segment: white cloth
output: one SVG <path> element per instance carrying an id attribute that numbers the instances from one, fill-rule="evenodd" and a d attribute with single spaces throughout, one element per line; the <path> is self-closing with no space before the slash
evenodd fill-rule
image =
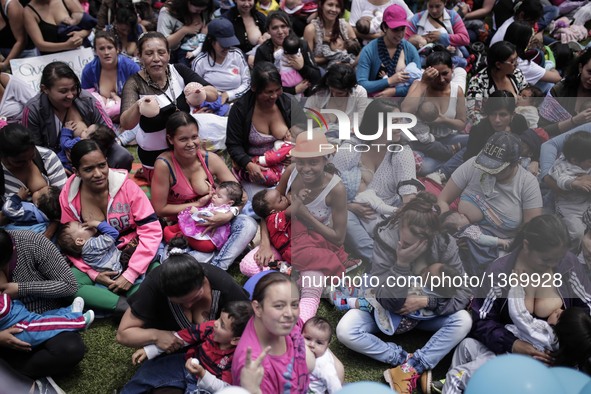
<path id="1" fill-rule="evenodd" d="M 226 92 L 229 101 L 233 101 L 246 93 L 250 88 L 251 77 L 249 68 L 246 60 L 240 50 L 232 47 L 228 52 L 224 61 L 220 64 L 216 63 L 207 53 L 203 52 L 196 57 L 192 64 L 192 69 L 205 80 L 221 92 Z"/>
<path id="2" fill-rule="evenodd" d="M 316 358 L 315 367 L 310 376 L 309 393 L 314 393 L 323 394 L 327 392 L 330 394 L 335 393 L 341 389 L 342 387 L 340 380 L 337 375 L 334 359 L 331 351 L 329 349 L 320 357 Z"/>

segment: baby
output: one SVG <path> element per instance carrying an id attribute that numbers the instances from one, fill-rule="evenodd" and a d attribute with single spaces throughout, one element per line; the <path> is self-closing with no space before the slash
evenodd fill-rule
<path id="1" fill-rule="evenodd" d="M 2 207 L 2 211 L 5 217 L 10 220 L 10 224 L 3 228 L 10 229 L 29 230 L 40 233 L 44 233 L 51 221 L 59 221 L 61 214 L 61 207 L 59 202 L 60 188 L 53 186 L 46 186 L 31 194 L 32 203 L 26 201 L 31 193 L 27 187 L 21 187 L 18 192 L 9 196 Z"/>
<path id="2" fill-rule="evenodd" d="M 314 355 L 316 360 L 314 369 L 310 375 L 309 393 L 315 393 L 322 394 L 327 392 L 331 394 L 341 390 L 342 384 L 338 376 L 335 364 L 335 357 L 328 348 L 333 334 L 333 329 L 328 321 L 321 317 L 316 316 L 308 320 L 303 326 L 302 333 L 308 348 Z"/>
<path id="3" fill-rule="evenodd" d="M 251 178 L 250 174 L 244 169 L 235 169 L 235 174 L 238 179 L 242 179 L 251 182 L 271 187 L 278 183 L 285 168 L 284 160 L 289 157 L 291 150 L 294 146 L 291 135 L 289 130 L 275 128 L 272 132 L 272 136 L 278 140 L 274 142 L 273 149 L 264 153 L 264 155 L 252 157 L 252 162 L 261 166 L 261 171 L 264 178 L 262 182 Z"/>
<path id="4" fill-rule="evenodd" d="M 99 221 L 95 220 L 84 223 L 74 221 L 64 224 L 57 234 L 57 244 L 64 253 L 73 257 L 80 258 L 93 269 L 99 272 L 111 271 L 117 273 L 112 279 L 117 277 L 126 270 L 129 259 L 135 248 L 134 246 L 129 246 L 123 251 L 118 250 L 116 242 L 119 237 L 119 232 L 106 221 Z"/>
<path id="5" fill-rule="evenodd" d="M 462 238 L 467 238 L 471 239 L 481 246 L 487 246 L 498 247 L 507 251 L 511 244 L 512 240 L 508 239 L 504 239 L 497 237 L 483 234 L 482 231 L 478 225 L 471 224 L 466 215 L 455 211 L 449 211 L 442 214 L 440 218 L 441 225 L 442 230 L 453 236 L 457 239 Z"/>
<path id="6" fill-rule="evenodd" d="M 417 50 L 421 58 L 421 66 L 425 67 L 426 63 L 426 59 L 428 55 L 432 52 L 434 47 L 440 44 L 429 43 L 425 37 L 421 35 L 416 34 L 408 37 L 408 42 L 412 44 Z M 454 67 L 460 67 L 465 68 L 468 64 L 465 58 L 469 56 L 466 49 L 463 47 L 459 49 L 450 45 L 447 49 L 452 55 L 452 63 Z"/>
<path id="7" fill-rule="evenodd" d="M 226 116 L 228 113 L 230 108 L 229 104 L 222 104 L 221 99 L 221 95 L 219 95 L 216 101 L 212 102 L 206 101 L 206 93 L 203 86 L 200 83 L 192 82 L 185 86 L 184 91 L 185 97 L 191 109 L 191 114 L 196 114 L 202 109 L 208 109 L 214 114 L 220 116 Z"/>
<path id="8" fill-rule="evenodd" d="M 187 385 L 185 393 L 217 392 L 233 383 L 231 369 L 234 352 L 246 326 L 253 313 L 251 303 L 244 301 L 231 301 L 226 304 L 217 320 L 195 325 L 173 334 L 184 342 L 184 346 L 192 346 L 186 353 L 185 376 Z M 151 359 L 165 352 L 154 344 L 150 344 L 132 354 L 132 362 L 137 365 L 147 359 Z"/>
<path id="9" fill-rule="evenodd" d="M 294 87 L 303 81 L 303 78 L 298 71 L 289 65 L 289 57 L 293 57 L 302 58 L 302 56 L 300 45 L 300 39 L 292 33 L 284 39 L 282 48 L 274 52 L 275 64 L 279 71 L 281 76 L 282 86 L 287 87 Z"/>
<path id="10" fill-rule="evenodd" d="M 419 106 L 417 112 L 418 123 L 412 130 L 418 141 L 411 143 L 412 149 L 423 153 L 427 156 L 438 160 L 445 161 L 451 158 L 457 152 L 461 149 L 461 144 L 457 144 L 445 145 L 436 140 L 435 136 L 431 132 L 430 124 L 436 121 L 440 115 L 439 110 L 435 104 L 431 101 L 424 101 Z"/>
<path id="11" fill-rule="evenodd" d="M 84 122 L 79 122 L 69 121 L 65 123 L 60 132 L 60 145 L 61 149 L 57 154 L 66 170 L 72 171 L 72 167 L 70 161 L 69 153 L 73 146 L 82 139 L 88 139 L 90 133 L 94 132 L 98 127 L 99 125 L 94 124 L 88 127 Z"/>
<path id="12" fill-rule="evenodd" d="M 189 246 L 193 249 L 201 252 L 210 253 L 220 249 L 225 244 L 229 237 L 230 233 L 230 222 L 216 228 L 211 234 L 203 234 L 207 228 L 207 221 L 205 218 L 213 216 L 217 212 L 227 213 L 231 211 L 237 215 L 237 207 L 241 205 L 243 192 L 242 186 L 239 183 L 231 181 L 227 181 L 221 183 L 212 195 L 210 204 L 205 207 L 192 207 L 184 210 L 178 214 L 178 223 L 182 233 L 188 237 Z"/>
<path id="13" fill-rule="evenodd" d="M 538 128 L 539 116 L 537 107 L 541 104 L 541 101 L 544 96 L 543 92 L 538 88 L 534 86 L 527 86 L 521 90 L 516 100 L 517 106 L 514 113 L 521 114 L 526 120 L 529 128 L 533 129 Z"/>
<path id="14" fill-rule="evenodd" d="M 366 35 L 372 35 L 381 33 L 381 26 L 383 18 L 383 12 L 377 9 L 372 11 L 364 11 L 361 16 L 358 20 L 355 25 L 356 30 L 360 33 Z"/>
<path id="15" fill-rule="evenodd" d="M 257 215 L 265 220 L 268 231 L 271 244 L 281 255 L 282 259 L 291 264 L 291 211 L 290 202 L 287 197 L 282 195 L 275 189 L 266 189 L 260 191 L 253 196 L 252 205 L 254 211 Z"/>
<path id="16" fill-rule="evenodd" d="M 556 182 L 558 187 L 564 192 L 555 194 L 556 211 L 563 219 L 568 229 L 573 246 L 578 246 L 586 227 L 583 223 L 583 214 L 591 203 L 591 149 L 591 134 L 587 131 L 579 131 L 570 135 L 566 140 L 563 147 L 563 155 L 556 160 L 549 174 Z"/>

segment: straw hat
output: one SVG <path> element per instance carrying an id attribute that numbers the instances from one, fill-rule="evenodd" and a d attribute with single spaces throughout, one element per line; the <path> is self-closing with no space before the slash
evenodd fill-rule
<path id="1" fill-rule="evenodd" d="M 295 147 L 291 151 L 291 156 L 297 158 L 301 158 L 322 157 L 334 153 L 336 149 L 333 145 L 329 143 L 324 133 L 325 132 L 313 130 L 312 134 L 312 138 L 308 140 L 308 132 L 303 132 L 297 135 Z"/>

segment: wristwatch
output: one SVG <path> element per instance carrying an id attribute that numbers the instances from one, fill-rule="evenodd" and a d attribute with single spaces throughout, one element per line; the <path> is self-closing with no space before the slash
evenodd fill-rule
<path id="1" fill-rule="evenodd" d="M 238 207 L 230 207 L 230 210 L 234 216 L 235 217 L 239 215 L 240 211 Z"/>

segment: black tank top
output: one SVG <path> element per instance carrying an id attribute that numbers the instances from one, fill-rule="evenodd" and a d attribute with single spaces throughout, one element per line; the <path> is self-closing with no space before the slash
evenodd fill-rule
<path id="1" fill-rule="evenodd" d="M 39 20 L 38 24 L 43 37 L 44 41 L 54 43 L 60 43 L 68 41 L 66 36 L 65 39 L 59 37 L 58 32 L 58 26 L 48 23 L 43 20 L 38 12 L 29 4 L 26 5 L 38 16 Z M 71 18 L 71 12 L 67 7 L 64 0 L 62 2 L 68 13 Z M 54 53 L 52 52 L 40 52 L 43 54 Z"/>
<path id="2" fill-rule="evenodd" d="M 16 44 L 16 39 L 14 36 L 9 23 L 8 17 L 6 14 L 4 7 L 0 7 L 0 16 L 5 22 L 6 26 L 0 30 L 0 46 L 3 48 L 11 48 Z M 27 42 L 24 49 L 33 49 L 34 47 L 33 42 L 26 36 Z M 17 0 L 9 0 L 6 5 L 7 9 L 9 1 L 19 1 Z"/>

